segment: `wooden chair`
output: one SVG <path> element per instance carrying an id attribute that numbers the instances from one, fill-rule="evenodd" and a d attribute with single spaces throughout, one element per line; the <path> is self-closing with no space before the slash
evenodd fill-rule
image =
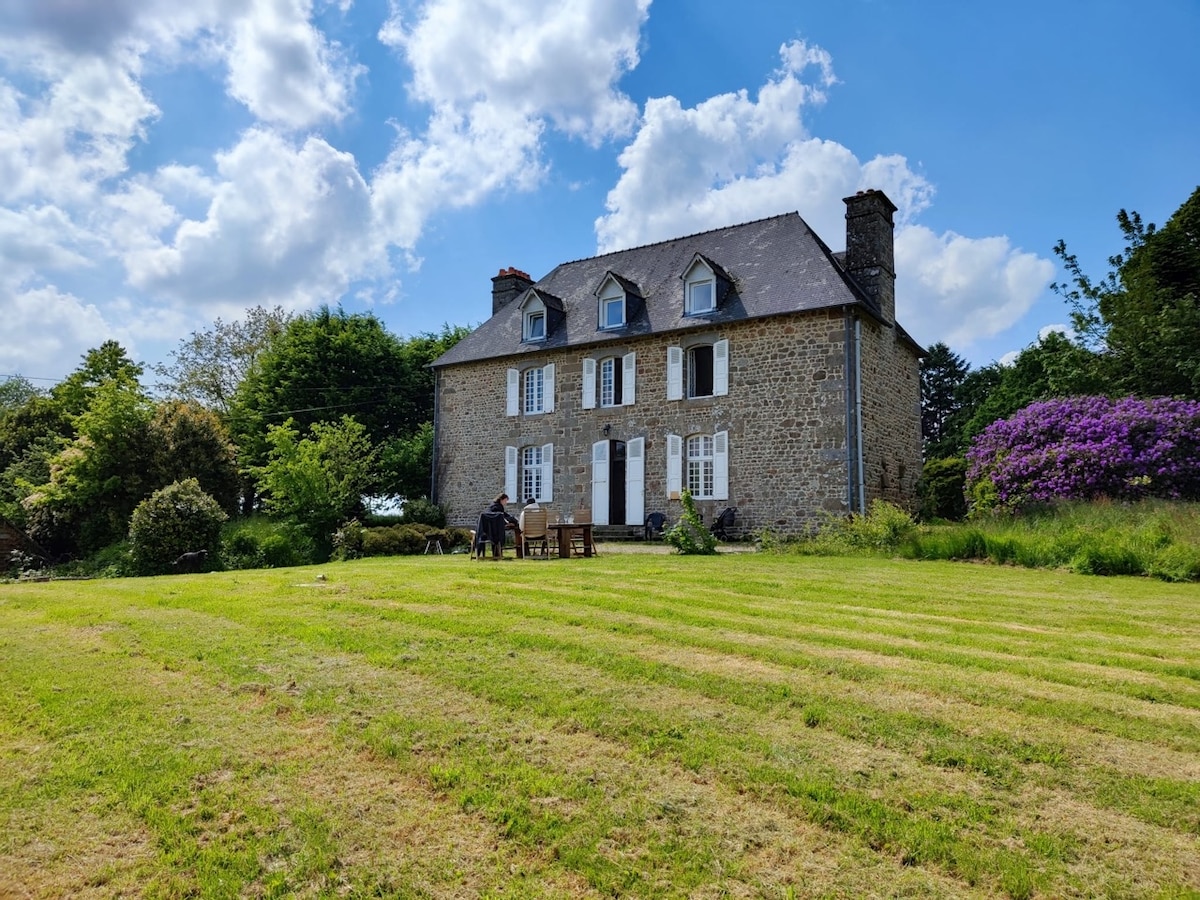
<path id="1" fill-rule="evenodd" d="M 572 531 L 571 538 L 572 543 L 571 550 L 572 554 L 578 556 L 585 556 L 584 530 Z M 581 508 L 574 511 L 573 518 L 575 524 L 592 523 L 592 512 L 590 508 Z M 590 551 L 592 556 L 598 555 L 594 539 L 594 532 L 593 530 Z"/>
<path id="2" fill-rule="evenodd" d="M 533 547 L 538 547 L 543 558 L 548 557 L 549 553 L 548 516 L 547 509 L 531 509 L 523 512 L 522 538 L 524 545 L 524 556 L 529 559 Z"/>

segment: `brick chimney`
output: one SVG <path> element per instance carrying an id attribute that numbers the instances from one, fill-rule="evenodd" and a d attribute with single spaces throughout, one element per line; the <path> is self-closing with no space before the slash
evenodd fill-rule
<path id="1" fill-rule="evenodd" d="M 895 323 L 895 276 L 893 230 L 893 213 L 898 209 L 883 192 L 878 190 L 867 190 L 843 199 L 846 206 L 846 250 L 844 262 L 848 272 L 864 291 L 876 303 L 884 322 Z"/>
<path id="2" fill-rule="evenodd" d="M 500 269 L 498 275 L 492 278 L 493 316 L 535 283 L 526 272 L 510 267 L 506 269 Z"/>

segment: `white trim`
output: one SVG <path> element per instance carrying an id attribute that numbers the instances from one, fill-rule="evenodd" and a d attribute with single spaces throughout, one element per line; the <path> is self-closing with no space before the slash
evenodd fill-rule
<path id="1" fill-rule="evenodd" d="M 609 516 L 609 440 L 596 441 L 592 446 L 592 520 L 594 524 L 607 525 Z"/>
<path id="2" fill-rule="evenodd" d="M 645 517 L 645 496 L 644 492 L 645 470 L 645 438 L 640 437 L 630 439 L 626 445 L 626 472 L 625 495 L 626 525 L 643 526 Z"/>
<path id="3" fill-rule="evenodd" d="M 670 345 L 667 349 L 667 400 L 681 400 L 683 396 L 683 351 L 681 347 Z"/>
<path id="4" fill-rule="evenodd" d="M 714 433 L 713 438 L 714 455 L 713 460 L 713 500 L 724 501 L 728 500 L 729 492 L 728 457 L 728 431 L 723 431 Z"/>
<path id="5" fill-rule="evenodd" d="M 552 363 L 543 366 L 543 413 L 554 413 L 555 405 L 555 365 Z"/>
<path id="6" fill-rule="evenodd" d="M 596 405 L 596 389 L 597 361 L 592 358 L 583 358 L 582 363 L 582 398 L 581 405 L 583 409 L 594 409 Z"/>
<path id="7" fill-rule="evenodd" d="M 507 369 L 507 379 L 506 412 L 508 416 L 515 416 L 519 415 L 521 410 L 520 393 L 520 371 L 514 368 Z"/>
<path id="8" fill-rule="evenodd" d="M 542 496 L 538 498 L 539 502 L 549 503 L 553 501 L 553 474 L 554 468 L 553 464 L 554 448 L 553 442 L 542 446 Z"/>
<path id="9" fill-rule="evenodd" d="M 728 394 L 729 388 L 729 343 L 728 338 L 714 342 L 713 347 L 713 396 L 723 396 Z"/>
<path id="10" fill-rule="evenodd" d="M 514 446 L 506 446 L 505 451 L 505 462 L 504 469 L 505 473 L 504 490 L 511 500 L 519 496 L 518 488 L 518 469 L 519 449 Z"/>
<path id="11" fill-rule="evenodd" d="M 631 351 L 622 357 L 623 366 L 622 405 L 633 405 L 635 401 L 636 357 L 636 353 Z"/>
<path id="12" fill-rule="evenodd" d="M 683 451 L 681 435 L 667 434 L 667 485 L 668 499 L 676 499 L 681 495 L 682 485 Z"/>

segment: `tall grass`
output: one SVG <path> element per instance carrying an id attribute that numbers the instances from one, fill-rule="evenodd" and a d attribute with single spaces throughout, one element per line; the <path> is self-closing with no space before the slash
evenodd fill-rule
<path id="1" fill-rule="evenodd" d="M 979 560 L 1037 568 L 1063 568 L 1082 574 L 1107 575 L 1145 575 L 1169 581 L 1200 581 L 1200 507 L 1194 504 L 1145 501 L 1137 503 L 1069 503 L 1016 515 L 985 516 L 964 524 L 927 526 L 911 529 L 896 549 L 903 556 L 916 559 Z"/>

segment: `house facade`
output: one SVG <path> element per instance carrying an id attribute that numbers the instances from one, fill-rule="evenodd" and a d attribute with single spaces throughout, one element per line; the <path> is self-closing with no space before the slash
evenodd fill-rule
<path id="1" fill-rule="evenodd" d="M 433 499 L 446 507 L 450 523 L 468 527 L 501 489 L 516 501 L 531 495 L 562 512 L 588 507 L 595 523 L 640 525 L 654 511 L 677 520 L 682 490 L 689 490 L 708 523 L 726 506 L 737 507 L 738 530 L 793 533 L 818 525 L 824 515 L 862 511 L 876 497 L 913 507 L 921 464 L 919 347 L 895 321 L 892 202 L 879 190 L 846 197 L 847 251 L 837 255 L 794 213 L 562 264 L 537 282 L 517 269 L 504 269 L 493 280 L 493 316 L 434 363 L 436 376 Z"/>

